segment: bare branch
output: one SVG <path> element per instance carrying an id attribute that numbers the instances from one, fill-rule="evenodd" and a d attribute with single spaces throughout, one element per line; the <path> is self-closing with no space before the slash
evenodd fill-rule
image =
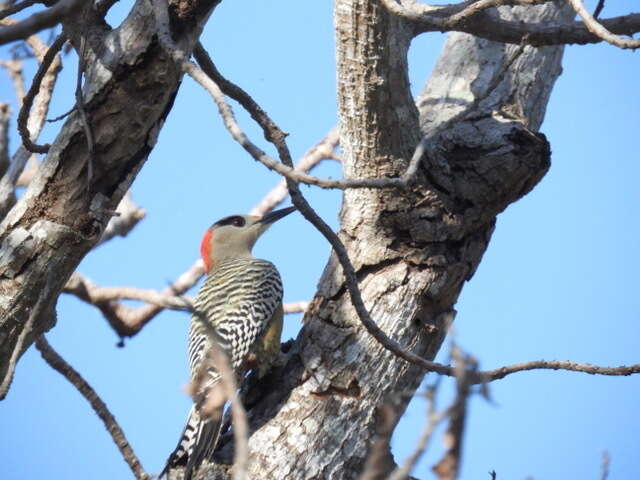
<path id="1" fill-rule="evenodd" d="M 235 119 L 232 109 L 224 98 L 224 94 L 229 95 L 243 105 L 254 119 L 260 124 L 264 123 L 268 117 L 259 105 L 245 92 L 231 82 L 225 79 L 221 85 L 225 85 L 224 92 L 213 78 L 222 78 L 207 54 L 202 48 L 196 50 L 198 61 L 204 67 L 201 69 L 191 62 L 184 60 L 184 55 L 173 48 L 169 37 L 166 45 L 176 61 L 181 63 L 183 70 L 188 74 L 209 93 L 217 105 L 225 126 L 234 139 L 255 159 L 270 169 L 275 171 L 292 181 L 313 185 L 328 189 L 367 188 L 408 188 L 413 182 L 426 145 L 419 144 L 406 172 L 400 178 L 376 178 L 332 180 L 315 177 L 298 171 L 292 166 L 281 163 L 268 155 L 251 141 L 242 130 Z"/>
<path id="2" fill-rule="evenodd" d="M 36 13 L 24 20 L 18 23 L 0 28 L 0 45 L 14 41 L 24 39 L 44 29 L 52 27 L 59 23 L 72 11 L 81 4 L 82 0 L 60 0 L 53 6 L 41 12 Z"/>
<path id="3" fill-rule="evenodd" d="M 309 305 L 309 301 L 298 301 L 300 302 L 283 303 L 283 314 L 303 313 L 307 311 Z"/>
<path id="4" fill-rule="evenodd" d="M 325 137 L 308 151 L 304 155 L 295 165 L 294 170 L 301 172 L 308 172 L 325 159 L 334 158 L 333 152 L 339 143 L 339 133 L 337 127 L 334 127 Z M 264 215 L 276 207 L 288 196 L 288 192 L 286 182 L 283 177 L 272 190 L 268 192 L 258 204 L 251 210 L 250 215 Z"/>
<path id="5" fill-rule="evenodd" d="M 38 122 L 40 126 L 34 134 L 34 138 L 37 137 L 47 113 L 53 88 L 57 75 L 61 68 L 60 58 L 57 54 L 66 41 L 66 36 L 62 34 L 56 38 L 56 39 L 43 57 L 39 68 L 25 97 L 18 116 L 18 129 L 22 139 L 24 147 L 31 152 L 38 153 L 47 153 L 50 147 L 48 144 L 42 145 L 35 144 L 32 140 L 32 136 L 27 125 L 30 115 L 30 111 L 36 96 L 40 93 L 42 81 L 46 78 L 48 83 L 43 87 L 44 94 L 41 98 L 40 105 L 44 107 L 43 112 L 39 112 L 40 121 Z"/>
<path id="6" fill-rule="evenodd" d="M 202 261 L 198 260 L 174 282 L 165 289 L 161 291 L 137 289 L 130 287 L 100 287 L 92 283 L 88 278 L 77 272 L 72 275 L 65 286 L 63 292 L 72 294 L 84 301 L 97 307 L 108 321 L 111 326 L 121 338 L 134 336 L 152 319 L 166 308 L 184 310 L 185 299 L 178 297 L 192 287 L 201 277 L 204 271 Z M 134 309 L 115 301 L 119 299 L 131 299 L 144 301 L 148 304 Z"/>
<path id="7" fill-rule="evenodd" d="M 116 236 L 126 237 L 133 229 L 146 215 L 146 211 L 134 202 L 130 190 L 123 197 L 117 208 L 118 215 L 111 218 L 96 247 L 105 243 Z"/>
<path id="8" fill-rule="evenodd" d="M 503 20 L 493 15 L 488 15 L 486 9 L 500 5 L 533 5 L 545 3 L 551 0 L 491 0 L 471 1 L 453 5 L 433 6 L 413 2 L 409 4 L 400 3 L 396 0 L 381 0 L 388 10 L 414 24 L 416 34 L 434 31 L 446 32 L 451 31 L 463 32 L 493 41 L 518 44 L 522 42 L 535 46 L 570 44 L 584 44 L 601 42 L 603 38 L 591 32 L 582 21 L 567 25 L 551 25 L 544 23 L 529 24 L 516 21 Z M 640 31 L 640 14 L 634 13 L 601 21 L 603 27 L 613 34 L 622 35 L 631 35 Z M 631 46 L 625 48 L 639 48 Z"/>
<path id="9" fill-rule="evenodd" d="M 476 0 L 478 1 L 466 2 L 464 8 L 446 19 L 446 24 L 451 25 L 458 25 L 470 18 L 489 8 L 506 5 L 538 5 L 546 3 L 551 0 Z"/>
<path id="10" fill-rule="evenodd" d="M 618 376 L 628 376 L 634 374 L 640 373 L 640 364 L 635 364 L 627 366 L 611 367 L 598 366 L 585 363 L 580 363 L 569 361 L 549 361 L 540 360 L 520 363 L 485 371 L 478 371 L 475 375 L 471 375 L 472 383 L 475 384 L 485 383 L 501 379 L 511 374 L 519 372 L 534 370 L 561 370 L 586 373 L 593 375 Z"/>
<path id="11" fill-rule="evenodd" d="M 60 0 L 53 6 L 43 11 L 35 13 L 24 20 L 20 22 L 4 26 L 0 30 L 0 45 L 18 40 L 22 40 L 44 29 L 53 27 L 59 23 L 72 11 L 80 4 L 82 0 Z"/>
<path id="12" fill-rule="evenodd" d="M 597 19 L 602 11 L 605 5 L 605 0 L 598 0 L 598 4 L 597 4 L 593 14 L 594 19 Z"/>
<path id="13" fill-rule="evenodd" d="M 36 347 L 40 352 L 44 360 L 55 370 L 65 377 L 85 398 L 102 421 L 115 444 L 137 480 L 145 480 L 151 478 L 145 471 L 126 438 L 125 434 L 104 402 L 90 385 L 83 379 L 81 375 L 58 354 L 49 344 L 43 334 L 36 341 Z"/>
<path id="14" fill-rule="evenodd" d="M 640 39 L 624 38 L 614 34 L 608 30 L 591 15 L 585 8 L 581 0 L 568 0 L 576 12 L 581 17 L 589 31 L 601 39 L 613 45 L 623 49 L 636 49 L 640 48 Z"/>
<path id="15" fill-rule="evenodd" d="M 18 2 L 12 5 L 9 5 L 0 11 L 0 20 L 8 16 L 21 11 L 28 8 L 37 3 L 41 0 L 23 0 L 22 2 Z"/>

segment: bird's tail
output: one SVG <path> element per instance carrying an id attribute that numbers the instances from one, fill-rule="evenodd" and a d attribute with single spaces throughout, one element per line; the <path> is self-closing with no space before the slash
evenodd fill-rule
<path id="1" fill-rule="evenodd" d="M 169 457 L 160 477 L 164 476 L 171 470 L 178 467 L 184 467 L 185 471 L 183 479 L 190 480 L 193 474 L 201 464 L 203 460 L 211 458 L 217 444 L 222 424 L 222 409 L 209 417 L 205 419 L 201 418 L 194 405 L 190 410 L 186 424 L 177 446 Z"/>

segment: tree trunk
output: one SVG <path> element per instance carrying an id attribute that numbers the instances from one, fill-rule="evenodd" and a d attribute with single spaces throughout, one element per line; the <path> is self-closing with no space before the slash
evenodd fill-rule
<path id="1" fill-rule="evenodd" d="M 96 243 L 115 209 L 149 155 L 172 104 L 182 75 L 181 71 L 160 47 L 155 36 L 155 19 L 150 1 L 138 0 L 127 19 L 118 29 L 112 30 L 97 17 L 90 1 L 76 16 L 65 20 L 64 31 L 88 67 L 85 73 L 84 101 L 89 124 L 95 140 L 94 155 L 90 156 L 83 125 L 77 110 L 70 115 L 26 193 L 0 224 L 0 380 L 7 388 L 15 361 L 36 338 L 55 324 L 54 306 L 61 289 L 82 258 Z M 210 12 L 219 0 L 177 0 L 171 3 L 172 30 L 176 39 L 186 51 L 191 51 Z M 88 164 L 94 171 L 88 180 Z M 7 392 L 0 389 L 0 399 Z"/>
<path id="2" fill-rule="evenodd" d="M 335 0 L 339 110 L 345 177 L 377 177 L 401 175 L 422 134 L 429 137 L 429 152 L 422 161 L 418 185 L 410 192 L 359 189 L 345 191 L 341 215 L 341 235 L 357 271 L 363 298 L 376 323 L 390 336 L 415 353 L 432 360 L 443 340 L 463 283 L 473 275 L 489 242 L 497 214 L 534 187 L 549 168 L 550 152 L 546 138 L 538 132 L 552 87 L 559 73 L 563 47 L 523 48 L 503 45 L 460 34 L 451 34 L 431 79 L 416 105 L 411 98 L 407 73 L 407 52 L 413 33 L 410 25 L 388 14 L 377 0 Z M 400 414 L 425 373 L 383 349 L 361 326 L 344 285 L 340 266 L 332 255 L 320 281 L 318 291 L 306 315 L 304 328 L 283 357 L 281 367 L 264 383 L 251 385 L 245 396 L 251 427 L 249 472 L 251 478 L 322 479 L 354 479 L 359 477 L 376 431 L 378 408 L 390 401 Z M 501 15 L 544 21 L 570 21 L 574 14 L 550 4 L 532 9 L 501 8 Z M 205 479 L 229 478 L 228 465 L 210 465 Z M 231 434 L 224 435 L 218 462 L 231 462 Z"/>

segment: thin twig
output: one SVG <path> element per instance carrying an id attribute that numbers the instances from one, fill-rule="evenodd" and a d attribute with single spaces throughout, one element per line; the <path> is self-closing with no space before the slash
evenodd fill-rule
<path id="1" fill-rule="evenodd" d="M 255 120 L 260 124 L 268 117 L 262 109 L 244 90 L 222 77 L 206 52 L 200 44 L 194 52 L 202 69 L 191 62 L 184 60 L 184 55 L 176 50 L 172 50 L 175 60 L 181 63 L 183 70 L 205 89 L 211 96 L 217 105 L 226 128 L 235 140 L 256 160 L 290 180 L 329 189 L 368 188 L 409 188 L 415 180 L 419 163 L 424 153 L 425 145 L 419 144 L 406 172 L 400 177 L 394 178 L 376 178 L 335 180 L 323 179 L 296 171 L 293 165 L 284 164 L 269 156 L 252 142 L 241 129 L 234 116 L 232 109 L 225 99 L 221 86 L 225 88 L 224 92 L 241 103 Z M 220 86 L 215 79 L 223 79 Z M 165 38 L 163 42 L 172 41 Z"/>
<path id="2" fill-rule="evenodd" d="M 306 152 L 300 160 L 295 164 L 294 170 L 301 172 L 308 172 L 325 159 L 335 158 L 333 152 L 339 143 L 339 133 L 337 127 L 333 127 L 323 139 Z M 274 188 L 268 192 L 258 204 L 251 210 L 249 214 L 262 216 L 270 211 L 280 204 L 288 195 L 288 191 L 285 180 L 283 177 Z"/>
<path id="3" fill-rule="evenodd" d="M 448 17 L 446 20 L 446 25 L 457 25 L 487 9 L 505 5 L 538 5 L 546 3 L 551 0 L 476 0 L 478 1 L 466 2 L 467 6 L 460 11 Z"/>
<path id="4" fill-rule="evenodd" d="M 594 11 L 593 15 L 594 19 L 598 19 L 599 16 L 603 9 L 605 5 L 605 0 L 599 0 L 598 3 L 595 8 Z"/>
<path id="5" fill-rule="evenodd" d="M 636 49 L 640 48 L 640 39 L 626 38 L 614 34 L 608 30 L 589 13 L 584 6 L 581 0 L 567 0 L 582 19 L 585 25 L 589 31 L 606 42 L 623 49 Z"/>
<path id="6" fill-rule="evenodd" d="M 57 122 L 64 119 L 65 118 L 75 111 L 76 108 L 75 103 L 69 110 L 55 117 L 45 120 L 49 123 L 52 123 Z"/>
<path id="7" fill-rule="evenodd" d="M 50 144 L 39 145 L 34 143 L 31 138 L 31 134 L 27 125 L 34 100 L 36 96 L 40 92 L 40 88 L 45 75 L 60 68 L 60 63 L 59 58 L 55 65 L 52 65 L 59 51 L 66 41 L 66 35 L 60 34 L 47 51 L 43 58 L 39 68 L 34 77 L 31 85 L 25 97 L 18 116 L 18 128 L 23 144 L 28 151 L 36 153 L 47 153 L 50 147 Z"/>
<path id="8" fill-rule="evenodd" d="M 0 28 L 0 45 L 14 41 L 24 39 L 44 29 L 52 27 L 56 25 L 61 21 L 83 1 L 81 0 L 60 0 L 53 6 L 41 12 L 35 13 L 24 20 L 18 23 Z"/>
<path id="9" fill-rule="evenodd" d="M 40 352 L 43 358 L 51 367 L 62 375 L 84 396 L 100 419 L 134 475 L 136 479 L 141 480 L 149 479 L 149 475 L 145 471 L 135 453 L 126 438 L 125 434 L 104 402 L 95 391 L 78 372 L 61 357 L 49 344 L 43 334 L 36 339 L 36 347 Z"/>

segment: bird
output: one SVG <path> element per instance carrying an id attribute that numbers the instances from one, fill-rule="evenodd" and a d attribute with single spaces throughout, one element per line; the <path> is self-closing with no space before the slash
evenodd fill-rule
<path id="1" fill-rule="evenodd" d="M 239 383 L 248 369 L 253 368 L 261 378 L 268 372 L 279 353 L 283 314 L 282 302 L 283 290 L 280 274 L 273 263 L 253 257 L 251 251 L 257 240 L 271 225 L 294 211 L 296 207 L 289 207 L 270 212 L 263 216 L 241 215 L 228 216 L 214 223 L 204 234 L 200 249 L 206 277 L 194 302 L 188 338 L 188 358 L 192 384 L 198 375 L 202 378 L 202 368 L 214 340 L 226 354 Z M 216 414 L 204 415 L 197 400 L 190 410 L 184 430 L 176 447 L 169 457 L 160 476 L 164 476 L 170 470 L 181 466 L 185 467 L 184 480 L 189 480 L 204 460 L 210 460 L 217 443 L 222 422 L 222 406 Z M 208 361 L 205 379 L 201 384 L 198 394 L 203 398 L 222 379 L 219 371 Z"/>

